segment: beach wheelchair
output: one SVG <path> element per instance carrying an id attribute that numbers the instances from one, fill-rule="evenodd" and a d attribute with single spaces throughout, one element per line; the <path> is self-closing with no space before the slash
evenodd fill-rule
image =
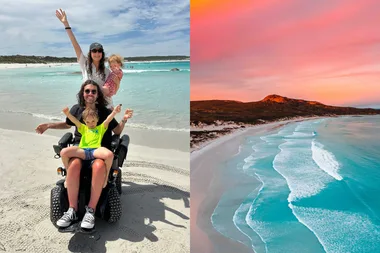
<path id="1" fill-rule="evenodd" d="M 123 135 L 120 139 L 120 135 L 112 135 L 111 150 L 114 154 L 114 158 L 112 166 L 110 170 L 107 184 L 103 189 L 95 211 L 95 216 L 111 223 L 117 222 L 120 218 L 122 213 L 121 206 L 121 200 L 120 196 L 122 192 L 121 183 L 122 172 L 121 168 L 127 155 L 129 142 L 129 135 Z M 68 196 L 64 178 L 57 181 L 55 187 L 51 190 L 50 201 L 50 221 L 57 227 L 56 223 L 69 208 Z M 93 160 L 82 161 L 82 166 L 80 174 L 80 180 L 78 200 L 78 208 L 77 212 L 78 220 L 82 220 L 85 213 L 85 207 L 90 200 L 92 171 L 91 167 Z M 53 145 L 56 159 L 60 159 L 60 153 L 63 148 L 73 145 L 74 141 L 73 134 L 68 132 L 58 141 L 58 145 Z M 67 173 L 66 168 L 62 167 L 58 167 L 57 173 L 65 177 Z"/>

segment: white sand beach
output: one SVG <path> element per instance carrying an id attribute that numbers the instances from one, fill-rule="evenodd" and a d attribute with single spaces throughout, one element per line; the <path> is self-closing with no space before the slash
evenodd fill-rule
<path id="1" fill-rule="evenodd" d="M 30 132 L 0 128 L 0 140 L 1 164 L 0 175 L 2 179 L 0 186 L 0 213 L 2 217 L 0 221 L 0 251 L 13 252 L 121 252 L 189 252 L 190 248 L 189 236 L 191 231 L 189 222 L 190 214 L 189 152 L 171 149 L 164 149 L 135 145 L 132 136 L 127 158 L 122 169 L 122 180 L 123 184 L 122 203 L 123 214 L 120 220 L 114 224 L 109 224 L 97 218 L 96 223 L 96 231 L 93 235 L 64 233 L 58 232 L 49 219 L 50 205 L 50 191 L 62 176 L 56 174 L 56 168 L 61 165 L 60 159 L 55 159 L 52 145 L 58 143 L 59 137 L 50 135 L 48 132 L 42 135 Z M 61 134 L 65 131 L 55 130 Z"/>

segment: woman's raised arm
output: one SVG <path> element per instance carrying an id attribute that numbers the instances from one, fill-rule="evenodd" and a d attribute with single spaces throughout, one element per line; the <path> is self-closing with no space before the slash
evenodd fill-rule
<path id="1" fill-rule="evenodd" d="M 78 63 L 82 52 L 82 51 L 69 25 L 65 11 L 64 11 L 61 9 L 57 10 L 56 11 L 56 15 L 59 20 L 64 24 L 66 31 L 71 41 L 75 51 L 77 57 Z"/>

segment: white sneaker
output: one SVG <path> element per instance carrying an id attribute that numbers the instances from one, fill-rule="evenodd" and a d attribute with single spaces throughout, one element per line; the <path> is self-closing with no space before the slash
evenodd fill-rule
<path id="1" fill-rule="evenodd" d="M 94 209 L 87 206 L 86 207 L 86 212 L 81 223 L 81 228 L 90 229 L 92 229 L 94 227 L 95 223 L 95 213 Z"/>
<path id="2" fill-rule="evenodd" d="M 67 212 L 64 212 L 64 215 L 56 222 L 57 226 L 62 227 L 67 227 L 71 225 L 73 221 L 75 221 L 79 218 L 77 218 L 75 210 L 71 207 L 70 207 Z"/>

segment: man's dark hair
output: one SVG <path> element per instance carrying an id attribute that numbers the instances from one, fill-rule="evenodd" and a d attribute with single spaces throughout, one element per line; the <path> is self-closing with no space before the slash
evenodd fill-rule
<path id="1" fill-rule="evenodd" d="M 95 81 L 91 80 L 86 80 L 82 85 L 77 95 L 78 104 L 83 107 L 85 107 L 84 92 L 84 88 L 85 86 L 90 84 L 96 86 L 97 88 L 97 99 L 96 101 L 97 107 L 106 107 L 108 104 L 102 92 L 102 90 L 101 88 Z"/>

